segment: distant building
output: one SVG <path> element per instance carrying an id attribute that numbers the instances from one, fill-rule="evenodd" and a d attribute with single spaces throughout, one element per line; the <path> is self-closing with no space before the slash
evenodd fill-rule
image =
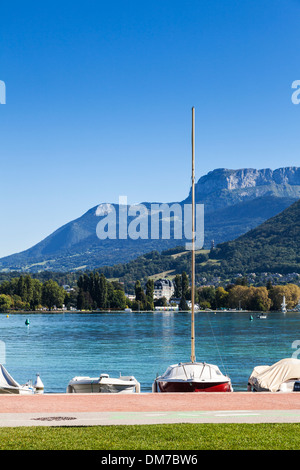
<path id="1" fill-rule="evenodd" d="M 69 285 L 64 285 L 62 286 L 64 290 L 68 293 L 72 292 L 76 289 L 70 287 Z"/>
<path id="2" fill-rule="evenodd" d="M 172 281 L 168 279 L 159 279 L 154 282 L 154 299 L 159 299 L 163 297 L 165 297 L 168 302 L 172 296 L 174 292 L 174 286 Z"/>
<path id="3" fill-rule="evenodd" d="M 131 294 L 129 294 L 125 293 L 125 295 L 130 301 L 134 301 L 135 299 L 135 295 Z"/>

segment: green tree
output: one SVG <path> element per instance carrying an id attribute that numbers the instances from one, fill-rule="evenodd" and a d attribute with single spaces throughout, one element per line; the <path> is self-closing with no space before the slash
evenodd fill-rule
<path id="1" fill-rule="evenodd" d="M 50 311 L 54 306 L 59 307 L 61 307 L 63 303 L 65 295 L 64 289 L 57 284 L 58 283 L 52 280 L 51 280 L 44 282 L 42 289 L 42 304 L 48 307 Z"/>
<path id="2" fill-rule="evenodd" d="M 239 278 L 237 278 L 235 283 L 236 285 L 247 286 L 249 285 L 248 280 L 246 276 Z"/>
<path id="3" fill-rule="evenodd" d="M 153 299 L 154 291 L 154 283 L 153 279 L 148 279 L 146 285 L 146 306 L 145 304 L 146 310 L 154 310 L 154 297 Z"/>
<path id="4" fill-rule="evenodd" d="M 216 307 L 216 291 L 214 287 L 203 287 L 198 290 L 198 297 L 200 305 L 203 305 L 203 302 L 205 302 L 209 303 L 210 307 L 210 308 L 215 309 Z"/>
<path id="5" fill-rule="evenodd" d="M 0 294 L 0 311 L 3 312 L 4 312 L 10 309 L 13 303 L 13 302 L 12 298 L 8 295 L 4 294 Z"/>
<path id="6" fill-rule="evenodd" d="M 155 300 L 154 303 L 155 306 L 166 306 L 168 305 L 167 300 L 165 297 L 161 297 L 161 298 Z"/>
<path id="7" fill-rule="evenodd" d="M 84 292 L 82 288 L 79 288 L 79 290 L 77 298 L 77 309 L 80 310 L 80 311 L 85 309 L 85 299 Z"/>
<path id="8" fill-rule="evenodd" d="M 299 300 L 300 296 L 300 289 L 297 285 L 291 284 L 281 285 L 274 286 L 269 292 L 269 296 L 272 301 L 272 310 L 281 310 L 281 305 L 283 301 L 283 296 L 285 296 L 286 301 L 288 309 L 292 309 L 296 306 Z"/>
<path id="9" fill-rule="evenodd" d="M 174 297 L 178 299 L 181 298 L 182 293 L 181 276 L 178 274 L 177 273 L 174 279 Z"/>
<path id="10" fill-rule="evenodd" d="M 25 279 L 23 275 L 21 275 L 18 279 L 17 288 L 15 293 L 24 301 L 26 296 L 25 294 L 26 292 L 25 283 Z"/>
<path id="11" fill-rule="evenodd" d="M 115 289 L 114 291 L 113 289 L 113 295 L 110 303 L 110 307 L 117 310 L 123 310 L 126 308 L 127 300 L 124 291 L 119 289 Z"/>
<path id="12" fill-rule="evenodd" d="M 18 295 L 15 294 L 11 297 L 13 301 L 13 303 L 11 307 L 12 308 L 15 310 L 26 310 L 27 304 L 24 302 L 22 300 Z"/>
<path id="13" fill-rule="evenodd" d="M 188 307 L 185 297 L 182 296 L 179 304 L 179 309 L 183 311 L 187 311 L 188 309 Z"/>
<path id="14" fill-rule="evenodd" d="M 188 310 L 188 306 L 186 301 L 188 296 L 189 286 L 189 282 L 188 277 L 185 271 L 183 271 L 181 275 L 181 298 L 179 306 L 180 310 L 184 310 L 182 311 Z"/>
<path id="15" fill-rule="evenodd" d="M 32 310 L 36 310 L 36 308 L 40 306 L 42 302 L 42 282 L 37 279 L 33 279 L 32 282 L 32 290 L 30 303 L 30 307 Z"/>
<path id="16" fill-rule="evenodd" d="M 216 291 L 215 292 L 215 298 L 216 308 L 224 308 L 228 307 L 228 292 L 222 287 L 217 287 Z"/>
<path id="17" fill-rule="evenodd" d="M 30 275 L 26 275 L 24 281 L 24 286 L 25 290 L 24 295 L 25 293 L 23 300 L 30 305 L 32 301 L 33 297 L 33 280 Z"/>
<path id="18" fill-rule="evenodd" d="M 139 280 L 137 280 L 135 284 L 135 293 L 136 301 L 139 302 L 140 308 L 142 310 L 144 309 L 144 305 L 146 301 L 146 296 L 144 291 Z"/>
<path id="19" fill-rule="evenodd" d="M 188 276 L 185 271 L 183 271 L 181 277 L 181 296 L 185 298 L 186 300 L 188 292 L 189 288 L 189 283 Z"/>
<path id="20" fill-rule="evenodd" d="M 107 308 L 108 296 L 108 290 L 107 281 L 103 273 L 101 273 L 99 280 L 99 286 L 98 290 L 97 299 L 96 301 L 99 308 L 103 309 Z"/>
<path id="21" fill-rule="evenodd" d="M 229 290 L 228 300 L 228 304 L 230 308 L 235 308 L 233 309 L 239 308 L 240 305 L 242 309 L 248 309 L 249 302 L 250 298 L 250 291 L 248 287 L 240 285 L 235 286 Z"/>
<path id="22" fill-rule="evenodd" d="M 269 298 L 268 291 L 266 287 L 255 287 L 251 286 L 250 289 L 250 297 L 249 301 L 248 306 L 247 306 L 249 310 L 260 311 L 266 311 L 270 310 L 271 303 L 271 299 Z"/>

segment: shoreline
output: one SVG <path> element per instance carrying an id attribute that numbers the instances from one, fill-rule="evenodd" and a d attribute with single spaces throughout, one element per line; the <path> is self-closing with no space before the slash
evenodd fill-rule
<path id="1" fill-rule="evenodd" d="M 70 310 L 38 310 L 34 311 L 22 310 L 15 310 L 13 311 L 0 312 L 0 315 L 27 314 L 66 314 L 64 313 L 73 314 L 93 314 L 116 313 L 130 314 L 151 313 L 172 313 L 176 314 L 181 313 L 190 313 L 190 311 L 166 310 L 148 310 L 134 311 L 130 312 L 122 310 L 77 310 L 72 311 Z M 199 310 L 195 311 L 195 314 L 208 313 L 232 313 L 255 314 L 265 314 L 265 315 L 277 313 L 283 313 L 280 311 L 259 311 L 241 310 L 235 309 L 229 310 Z M 293 311 L 288 311 L 285 313 L 298 313 Z"/>

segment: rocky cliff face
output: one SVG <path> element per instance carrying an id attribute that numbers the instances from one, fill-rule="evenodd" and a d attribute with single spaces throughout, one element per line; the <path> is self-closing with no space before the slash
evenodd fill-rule
<path id="1" fill-rule="evenodd" d="M 264 196 L 270 196 L 300 198 L 300 167 L 286 167 L 274 170 L 268 169 L 258 169 L 247 168 L 235 170 L 227 169 L 217 169 L 200 178 L 197 183 L 195 190 L 197 202 L 201 202 L 205 204 L 206 211 L 209 211 L 239 203 L 245 200 L 249 200 Z M 189 194 L 188 200 L 191 198 Z"/>

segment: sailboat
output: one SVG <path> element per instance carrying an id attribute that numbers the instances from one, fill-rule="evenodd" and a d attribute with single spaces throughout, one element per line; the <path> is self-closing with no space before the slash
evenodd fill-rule
<path id="1" fill-rule="evenodd" d="M 192 273 L 191 294 L 191 353 L 190 362 L 181 362 L 177 364 L 170 365 L 164 374 L 156 378 L 152 386 L 153 393 L 160 392 L 228 392 L 233 391 L 230 378 L 222 373 L 216 365 L 196 361 L 195 350 L 195 109 L 193 106 L 192 111 L 192 252 L 191 269 Z"/>

